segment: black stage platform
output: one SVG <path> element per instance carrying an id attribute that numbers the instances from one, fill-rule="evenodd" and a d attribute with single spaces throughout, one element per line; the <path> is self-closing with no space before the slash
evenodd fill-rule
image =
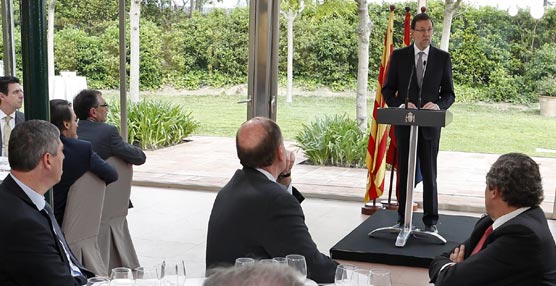
<path id="1" fill-rule="evenodd" d="M 380 210 L 366 220 L 334 246 L 330 250 L 332 258 L 336 259 L 397 265 L 428 268 L 430 263 L 434 257 L 444 252 L 450 251 L 466 239 L 468 238 L 478 218 L 474 217 L 447 215 L 440 215 L 438 226 L 439 232 L 448 242 L 443 245 L 431 238 L 415 237 L 413 235 L 409 238 L 405 247 L 401 248 L 396 247 L 395 244 L 397 233 L 381 233 L 372 238 L 368 237 L 369 232 L 380 227 L 391 226 L 395 224 L 397 220 L 397 211 Z M 422 213 L 413 213 L 413 225 L 423 230 Z"/>

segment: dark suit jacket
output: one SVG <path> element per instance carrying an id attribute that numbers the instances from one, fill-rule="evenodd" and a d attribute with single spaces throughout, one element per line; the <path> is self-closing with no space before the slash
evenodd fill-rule
<path id="1" fill-rule="evenodd" d="M 24 113 L 21 112 L 16 110 L 15 115 L 15 125 L 17 125 L 23 122 L 25 122 L 25 118 Z M 0 130 L 0 149 L 2 148 L 3 144 L 3 135 Z M 2 124 L 4 124 L 3 122 Z"/>
<path id="2" fill-rule="evenodd" d="M 91 142 L 93 149 L 101 158 L 105 160 L 111 156 L 115 156 L 133 165 L 140 165 L 144 164 L 146 160 L 146 156 L 140 148 L 123 141 L 116 127 L 105 123 L 86 120 L 80 120 L 77 132 L 79 139 Z"/>
<path id="3" fill-rule="evenodd" d="M 389 107 L 398 107 L 406 102 L 404 101 L 409 93 L 409 102 L 414 103 L 417 107 L 418 101 L 419 88 L 415 70 L 413 73 L 410 86 L 409 84 L 411 72 L 414 67 L 415 59 L 414 44 L 394 51 L 391 57 L 386 79 L 382 89 L 382 93 L 386 102 Z M 452 67 L 449 53 L 436 48 L 431 45 L 429 51 L 423 83 L 422 87 L 421 100 L 422 105 L 428 102 L 436 103 L 440 109 L 446 110 L 454 103 L 455 97 L 452 79 Z M 440 132 L 440 128 L 420 128 L 420 132 L 428 139 L 438 138 Z"/>
<path id="4" fill-rule="evenodd" d="M 74 286 L 87 283 L 85 277 L 77 278 L 72 277 L 67 258 L 55 236 L 47 216 L 40 213 L 35 205 L 13 179 L 9 174 L 0 185 L 0 230 L 0 285 L 5 286 Z M 77 265 L 85 275 L 89 277 L 94 275 L 81 266 Z"/>
<path id="5" fill-rule="evenodd" d="M 556 245 L 547 224 L 544 213 L 541 208 L 536 207 L 526 211 L 497 228 L 487 238 L 481 251 L 471 257 L 470 254 L 482 236 L 484 232 L 493 222 L 487 215 L 478 221 L 469 239 L 464 242 L 465 248 L 465 257 L 464 261 L 446 269 L 439 273 L 442 266 L 449 262 L 449 252 L 435 258 L 430 266 L 429 273 L 432 282 L 437 286 L 478 285 L 521 285 L 525 286 L 532 285 L 556 285 Z"/>
<path id="6" fill-rule="evenodd" d="M 102 159 L 93 151 L 90 143 L 86 141 L 61 136 L 60 138 L 64 146 L 63 152 L 65 157 L 63 163 L 63 173 L 60 182 L 53 187 L 54 195 L 54 212 L 59 225 L 61 226 L 65 210 L 69 188 L 78 179 L 89 170 L 96 175 L 107 184 L 117 181 L 118 175 L 116 170 Z"/>
<path id="7" fill-rule="evenodd" d="M 209 221 L 207 242 L 206 259 L 207 269 L 218 266 L 233 265 L 236 258 L 241 257 L 249 257 L 260 259 L 278 257 L 283 257 L 289 254 L 300 254 L 306 257 L 309 278 L 321 283 L 334 283 L 334 276 L 337 263 L 324 254 L 320 253 L 312 239 L 304 220 L 304 216 L 300 203 L 294 196 L 290 195 L 282 185 L 271 181 L 263 174 L 254 169 L 245 168 L 237 171 L 229 183 L 220 190 L 214 203 Z"/>

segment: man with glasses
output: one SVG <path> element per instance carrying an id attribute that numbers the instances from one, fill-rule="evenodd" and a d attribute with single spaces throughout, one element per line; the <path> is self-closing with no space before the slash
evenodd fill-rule
<path id="1" fill-rule="evenodd" d="M 80 92 L 73 100 L 73 108 L 79 120 L 79 125 L 77 130 L 78 138 L 84 140 L 91 142 L 93 149 L 101 158 L 106 159 L 110 157 L 115 156 L 133 165 L 140 165 L 144 164 L 146 160 L 146 156 L 140 148 L 131 144 L 124 142 L 116 127 L 106 123 L 109 106 L 103 97 L 101 92 L 97 90 L 85 89 Z"/>
<path id="2" fill-rule="evenodd" d="M 454 103 L 455 97 L 452 79 L 452 68 L 450 54 L 432 46 L 433 22 L 427 14 L 423 13 L 415 16 L 411 23 L 411 35 L 414 41 L 412 45 L 394 51 L 391 57 L 386 79 L 382 91 L 385 101 L 389 107 L 415 108 L 437 110 L 446 110 Z M 437 232 L 438 213 L 437 190 L 437 157 L 439 149 L 440 127 L 421 127 L 418 134 L 417 157 L 423 177 L 423 220 L 426 231 Z M 398 170 L 400 193 L 399 199 L 398 222 L 399 226 L 403 228 L 404 220 L 407 181 L 410 131 L 409 126 L 396 126 L 395 131 L 398 154 Z"/>

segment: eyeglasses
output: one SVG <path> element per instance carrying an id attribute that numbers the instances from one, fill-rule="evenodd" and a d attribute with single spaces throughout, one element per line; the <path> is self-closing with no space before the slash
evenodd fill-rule
<path id="1" fill-rule="evenodd" d="M 423 33 L 427 32 L 429 33 L 433 33 L 433 29 L 415 29 L 414 31 L 416 32 Z"/>
<path id="2" fill-rule="evenodd" d="M 103 103 L 105 104 L 100 104 L 96 107 L 98 108 L 99 107 L 109 107 L 109 104 L 107 103 Z"/>

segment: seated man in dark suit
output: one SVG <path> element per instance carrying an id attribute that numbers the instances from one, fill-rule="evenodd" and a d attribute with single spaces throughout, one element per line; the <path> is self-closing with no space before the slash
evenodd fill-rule
<path id="1" fill-rule="evenodd" d="M 232 179 L 219 192 L 215 200 L 209 220 L 206 255 L 207 270 L 213 267 L 233 264 L 237 257 L 251 257 L 257 259 L 283 257 L 289 254 L 300 254 L 306 258 L 309 278 L 321 283 L 333 283 L 337 263 L 324 254 L 320 253 L 312 239 L 304 220 L 304 216 L 300 203 L 303 197 L 296 189 L 291 187 L 291 169 L 295 160 L 293 153 L 286 151 L 280 129 L 276 123 L 267 118 L 257 117 L 244 123 L 237 132 L 236 139 L 237 153 L 243 168 L 235 173 Z"/>
<path id="2" fill-rule="evenodd" d="M 64 156 L 58 130 L 55 126 L 45 121 L 32 120 L 16 126 L 12 132 L 9 143 L 9 161 L 11 168 L 10 174 L 5 177 L 0 187 L 0 286 L 73 286 L 85 284 L 87 278 L 95 275 L 82 266 L 72 254 L 54 217 L 52 210 L 45 200 L 44 194 L 61 179 Z"/>
<path id="3" fill-rule="evenodd" d="M 62 225 L 67 199 L 69 189 L 73 183 L 89 170 L 96 175 L 107 184 L 111 183 L 117 180 L 118 174 L 116 170 L 97 155 L 93 150 L 89 142 L 77 139 L 77 132 L 78 124 L 76 116 L 68 101 L 61 99 L 55 99 L 50 101 L 50 107 L 51 123 L 55 125 L 60 131 L 60 138 L 64 146 L 63 152 L 65 156 L 62 176 L 60 182 L 53 187 L 54 195 L 54 207 L 55 215 L 59 225 Z"/>
<path id="4" fill-rule="evenodd" d="M 536 162 L 524 154 L 510 153 L 501 156 L 491 167 L 486 177 L 485 204 L 487 215 L 478 221 L 469 239 L 450 253 L 446 253 L 434 259 L 430 266 L 429 273 L 431 280 L 436 286 L 479 285 L 556 285 L 556 246 L 552 235 L 548 227 L 544 212 L 539 206 L 543 199 L 543 191 L 539 167 Z"/>
<path id="5" fill-rule="evenodd" d="M 115 156 L 133 165 L 140 165 L 144 164 L 146 160 L 146 156 L 142 150 L 138 147 L 124 142 L 116 127 L 105 123 L 107 118 L 108 106 L 100 91 L 95 90 L 85 89 L 80 92 L 73 100 L 73 108 L 80 122 L 77 130 L 78 138 L 91 142 L 93 149 L 101 158 L 105 160 L 110 157 Z"/>

